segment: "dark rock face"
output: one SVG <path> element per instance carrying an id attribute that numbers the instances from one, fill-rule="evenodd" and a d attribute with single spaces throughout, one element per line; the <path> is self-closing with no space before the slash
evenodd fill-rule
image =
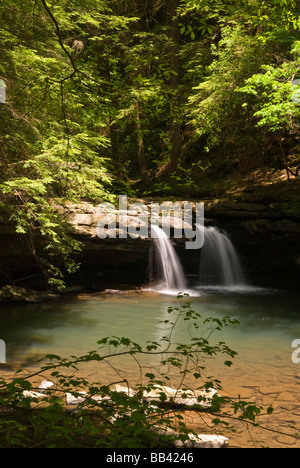
<path id="1" fill-rule="evenodd" d="M 225 206 L 222 201 L 208 204 L 206 214 L 214 220 L 212 221 L 229 234 L 241 258 L 246 274 L 251 282 L 258 285 L 273 287 L 298 288 L 300 280 L 300 220 L 295 216 L 285 214 L 281 204 L 273 205 L 262 205 L 247 203 L 231 203 L 227 201 Z"/>
<path id="2" fill-rule="evenodd" d="M 95 238 L 86 240 L 81 254 L 77 259 L 81 266 L 78 272 L 70 278 L 71 283 L 81 285 L 88 290 L 99 290 L 106 288 L 129 289 L 142 286 L 147 283 L 147 273 L 149 258 L 149 251 L 150 243 L 145 240 L 137 239 L 101 239 Z"/>
<path id="3" fill-rule="evenodd" d="M 236 248 L 245 271 L 246 276 L 251 284 L 272 287 L 295 288 L 299 287 L 300 271 L 300 223 L 297 216 L 284 215 L 284 205 L 278 204 L 239 202 L 228 200 L 216 200 L 212 201 L 204 201 L 206 223 L 214 225 L 226 231 Z M 94 289 L 105 287 L 144 286 L 149 279 L 149 260 L 151 245 L 151 240 L 138 238 L 117 239 L 99 239 L 96 234 L 96 226 L 97 220 L 93 207 L 84 204 L 80 206 L 75 206 L 69 212 L 69 218 L 76 230 L 77 234 L 84 244 L 84 248 L 80 257 L 81 268 L 76 279 L 82 284 L 87 284 Z M 193 250 L 189 251 L 185 250 L 185 239 L 174 239 L 174 244 L 187 276 L 197 276 L 199 267 L 199 252 Z"/>
<path id="4" fill-rule="evenodd" d="M 226 199 L 205 201 L 205 223 L 213 225 L 225 230 L 231 239 L 240 257 L 246 276 L 252 285 L 289 288 L 298 288 L 300 276 L 300 222 L 298 217 L 291 212 L 286 215 L 286 206 L 281 204 L 238 202 Z M 96 226 L 99 218 L 95 207 L 89 203 L 68 206 L 66 217 L 75 229 L 75 235 L 83 244 L 82 253 L 75 258 L 81 266 L 78 272 L 65 279 L 68 286 L 82 287 L 84 290 L 97 291 L 108 288 L 122 289 L 145 286 L 149 280 L 149 260 L 152 244 L 151 239 L 131 238 L 129 235 L 126 239 L 114 238 L 99 239 L 96 232 Z M 26 242 L 21 242 L 19 237 L 15 235 L 9 225 L 1 224 L 0 229 L 0 287 L 12 283 L 21 287 L 37 289 L 47 289 L 44 278 L 39 270 Z M 185 249 L 185 239 L 175 239 L 174 243 L 187 276 L 197 276 L 199 267 L 199 252 Z"/>

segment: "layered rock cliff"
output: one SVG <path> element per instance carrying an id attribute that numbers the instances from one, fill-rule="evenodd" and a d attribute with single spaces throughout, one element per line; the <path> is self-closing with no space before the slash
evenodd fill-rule
<path id="1" fill-rule="evenodd" d="M 205 212 L 205 223 L 217 226 L 227 232 L 239 253 L 246 275 L 251 284 L 273 287 L 298 288 L 300 276 L 300 204 L 295 197 L 291 201 L 289 188 L 289 195 L 281 193 L 277 200 L 275 193 L 264 190 L 260 195 L 256 190 L 255 196 L 248 191 L 237 197 L 225 197 L 188 201 L 195 207 L 197 202 L 204 202 Z M 59 209 L 74 228 L 74 236 L 82 242 L 82 251 L 76 258 L 81 266 L 77 273 L 67 278 L 67 285 L 73 287 L 81 287 L 86 290 L 100 290 L 104 288 L 131 288 L 145 285 L 149 278 L 149 258 L 151 246 L 151 239 L 133 238 L 129 236 L 125 239 L 115 238 L 100 239 L 97 235 L 96 227 L 99 220 L 99 208 L 88 201 L 77 204 L 70 203 Z M 17 235 L 10 224 L 2 223 L 0 227 L 0 268 L 1 286 L 8 284 L 36 288 L 44 288 L 43 279 L 25 239 Z M 197 251 L 187 251 L 184 247 L 184 239 L 173 239 L 187 275 L 197 275 L 199 258 Z M 139 200 L 148 206 L 153 200 Z M 295 190 L 299 190 L 298 184 Z"/>

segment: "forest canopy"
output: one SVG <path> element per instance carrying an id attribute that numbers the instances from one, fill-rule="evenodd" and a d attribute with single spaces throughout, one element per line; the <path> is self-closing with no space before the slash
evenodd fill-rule
<path id="1" fill-rule="evenodd" d="M 269 168 L 286 170 L 288 175 L 298 176 L 300 165 L 299 150 L 300 98 L 297 92 L 300 74 L 299 2 L 294 0 L 237 0 L 131 0 L 2 0 L 0 7 L 0 80 L 5 84 L 6 100 L 0 103 L 0 189 L 3 217 L 14 221 L 17 233 L 28 236 L 29 245 L 50 282 L 62 286 L 62 268 L 72 271 L 77 268 L 71 256 L 80 247 L 71 237 L 55 206 L 67 200 L 113 201 L 120 192 L 135 195 L 192 193 L 195 189 L 199 175 L 209 169 L 216 174 L 241 169 Z M 36 250 L 36 237 L 42 238 L 40 252 Z"/>

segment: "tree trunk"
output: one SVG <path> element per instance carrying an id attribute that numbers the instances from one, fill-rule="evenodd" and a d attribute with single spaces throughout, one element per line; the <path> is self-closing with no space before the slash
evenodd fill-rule
<path id="1" fill-rule="evenodd" d="M 171 95 L 171 104 L 170 127 L 170 141 L 171 145 L 170 162 L 169 167 L 171 172 L 176 171 L 180 160 L 181 150 L 181 124 L 179 119 L 178 106 L 178 98 L 177 93 L 179 85 L 179 80 L 180 66 L 178 52 L 179 54 L 179 36 L 180 38 L 178 20 L 176 16 L 176 11 L 178 7 L 178 0 L 169 0 L 167 14 L 167 23 L 170 29 L 171 49 L 170 63 L 171 73 L 170 85 Z"/>
<path id="2" fill-rule="evenodd" d="M 142 129 L 140 117 L 139 103 L 137 101 L 135 105 L 136 109 L 136 120 L 135 122 L 137 135 L 138 151 L 137 157 L 138 163 L 138 168 L 140 177 L 144 180 L 147 180 L 147 168 L 145 155 L 144 146 L 144 142 Z"/>

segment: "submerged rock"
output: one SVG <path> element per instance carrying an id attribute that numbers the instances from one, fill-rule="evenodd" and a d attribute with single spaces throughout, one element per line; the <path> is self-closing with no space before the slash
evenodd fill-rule
<path id="1" fill-rule="evenodd" d="M 151 427 L 158 434 L 171 436 L 174 447 L 183 448 L 227 448 L 229 443 L 229 438 L 215 434 L 201 434 L 189 433 L 187 440 L 183 442 L 180 438 L 180 433 L 170 427 L 156 426 Z M 177 403 L 189 406 L 199 403 L 199 398 L 211 399 L 217 392 L 213 389 L 210 389 L 209 392 L 196 392 L 188 390 L 175 389 L 158 385 L 154 387 L 154 392 L 144 394 L 143 398 L 147 400 L 148 396 L 151 400 L 160 396 L 162 392 L 166 395 L 167 399 L 174 401 L 179 393 L 179 400 Z M 65 396 L 66 400 L 66 405 L 75 407 L 90 400 L 90 399 L 101 405 L 101 403 L 109 404 L 113 405 L 114 403 L 109 396 L 94 396 L 90 397 L 86 391 L 80 391 L 75 394 L 67 392 Z M 38 388 L 39 392 L 33 391 L 23 391 L 23 396 L 30 399 L 33 402 L 40 400 L 45 400 L 46 395 L 53 386 L 53 382 L 44 379 Z M 113 390 L 125 394 L 131 397 L 137 396 L 133 389 L 116 384 Z M 119 417 L 118 413 L 110 419 L 113 424 Z M 127 414 L 130 418 L 130 413 Z"/>
<path id="2" fill-rule="evenodd" d="M 146 401 L 154 401 L 161 402 L 159 401 L 170 402 L 176 405 L 188 406 L 192 406 L 199 405 L 204 408 L 209 408 L 211 404 L 212 397 L 218 393 L 215 389 L 210 389 L 208 392 L 204 391 L 195 391 L 179 389 L 170 388 L 165 386 L 155 385 L 151 392 L 145 393 L 143 396 Z"/>
<path id="3" fill-rule="evenodd" d="M 182 448 L 211 448 L 218 449 L 227 448 L 229 443 L 229 439 L 227 437 L 216 434 L 200 434 L 188 433 L 188 439 L 184 442 L 180 440 L 180 433 L 170 428 L 165 428 L 161 427 L 159 428 L 155 427 L 156 432 L 166 435 L 174 436 L 174 442 L 175 447 Z"/>

